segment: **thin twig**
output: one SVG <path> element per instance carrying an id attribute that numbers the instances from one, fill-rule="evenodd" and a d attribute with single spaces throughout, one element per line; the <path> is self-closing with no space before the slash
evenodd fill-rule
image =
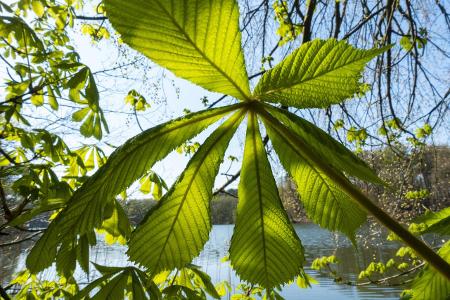
<path id="1" fill-rule="evenodd" d="M 14 245 L 19 244 L 26 241 L 30 240 L 36 236 L 41 234 L 42 232 L 42 230 L 38 231 L 40 232 L 36 232 L 25 238 L 21 239 L 17 239 L 13 241 L 0 244 L 0 248 Z"/>

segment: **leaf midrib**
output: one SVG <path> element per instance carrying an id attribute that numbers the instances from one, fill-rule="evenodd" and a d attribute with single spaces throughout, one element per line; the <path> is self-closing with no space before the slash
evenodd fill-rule
<path id="1" fill-rule="evenodd" d="M 223 76 L 234 86 L 241 95 L 244 98 L 241 100 L 249 101 L 250 99 L 248 95 L 240 88 L 234 80 L 217 65 L 197 46 L 188 34 L 180 25 L 176 20 L 164 6 L 158 1 L 156 1 L 157 5 L 161 8 L 170 19 L 173 23 L 178 29 L 185 37 L 188 42 L 193 46 L 195 50 L 199 52 L 204 59 L 209 63 Z"/>
<path id="2" fill-rule="evenodd" d="M 266 283 L 270 282 L 267 277 L 268 273 L 267 268 L 267 262 L 266 243 L 265 230 L 264 221 L 263 202 L 261 186 L 261 181 L 259 167 L 259 162 L 256 144 L 257 144 L 256 137 L 256 127 L 257 121 L 254 113 L 250 114 L 251 118 L 252 127 L 252 139 L 254 159 L 255 166 L 256 172 L 256 177 L 258 192 L 258 199 L 260 204 L 259 208 L 262 231 L 263 254 L 264 260 L 264 275 Z"/>

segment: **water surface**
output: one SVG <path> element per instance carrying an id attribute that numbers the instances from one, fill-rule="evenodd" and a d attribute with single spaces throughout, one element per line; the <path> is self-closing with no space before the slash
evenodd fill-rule
<path id="1" fill-rule="evenodd" d="M 315 225 L 297 225 L 293 225 L 301 239 L 306 253 L 306 272 L 320 282 L 307 289 L 301 289 L 294 284 L 284 287 L 282 294 L 287 300 L 302 299 L 331 299 L 335 300 L 354 299 L 368 300 L 382 298 L 386 300 L 399 299 L 399 295 L 402 289 L 407 287 L 367 286 L 358 287 L 335 283 L 331 277 L 308 268 L 315 257 L 334 255 L 340 260 L 337 269 L 339 275 L 346 281 L 355 281 L 359 272 L 363 269 L 372 261 L 378 259 L 386 260 L 395 253 L 396 245 L 383 243 L 384 239 L 375 237 L 366 247 L 360 245 L 357 251 L 348 240 L 322 229 Z M 228 280 L 235 289 L 240 282 L 239 279 L 230 267 L 229 262 L 220 262 L 227 254 L 234 225 L 214 225 L 209 240 L 201 254 L 193 261 L 211 276 L 214 282 Z M 31 244 L 22 244 L 0 249 L 0 276 L 3 286 L 11 279 L 13 273 L 20 271 L 24 266 L 25 258 Z M 91 250 L 91 260 L 103 265 L 116 266 L 125 266 L 129 263 L 125 254 L 125 247 L 117 245 L 105 245 L 99 237 L 99 244 Z M 93 272 L 88 276 L 78 269 L 75 274 L 81 283 L 87 283 L 98 277 L 99 273 Z M 53 267 L 42 272 L 41 279 L 53 279 L 56 275 Z M 223 299 L 230 299 L 229 294 Z"/>

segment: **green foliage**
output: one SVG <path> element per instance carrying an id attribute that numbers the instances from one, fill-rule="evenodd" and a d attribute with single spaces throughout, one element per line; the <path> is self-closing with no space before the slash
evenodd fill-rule
<path id="1" fill-rule="evenodd" d="M 128 254 L 132 260 L 152 270 L 155 274 L 160 271 L 168 269 L 181 268 L 199 254 L 204 244 L 208 240 L 211 224 L 209 215 L 213 184 L 228 144 L 243 117 L 244 111 L 238 111 L 213 133 L 198 150 L 189 163 L 182 175 L 160 202 L 150 212 L 134 232 L 129 242 Z"/>
<path id="2" fill-rule="evenodd" d="M 417 138 L 422 139 L 428 137 L 432 132 L 432 128 L 430 124 L 428 123 L 426 123 L 422 126 L 424 127 L 419 128 L 416 130 L 416 134 Z"/>
<path id="3" fill-rule="evenodd" d="M 363 129 L 356 129 L 356 128 L 352 126 L 347 132 L 347 141 L 351 143 L 355 143 L 356 146 L 358 151 L 361 151 L 361 146 L 364 145 L 368 137 L 366 129 L 362 128 Z"/>
<path id="4" fill-rule="evenodd" d="M 450 208 L 446 208 L 442 210 L 435 213 L 431 212 L 427 212 L 424 216 L 417 218 L 410 226 L 410 230 L 416 233 L 423 234 L 430 233 L 434 233 L 442 235 L 450 235 Z"/>
<path id="5" fill-rule="evenodd" d="M 426 29 L 422 28 L 421 29 L 418 36 L 404 35 L 400 40 L 400 45 L 406 52 L 410 52 L 411 51 L 416 47 L 419 49 L 425 48 L 425 45 L 426 47 L 428 41 L 427 37 L 428 33 L 427 33 Z"/>
<path id="6" fill-rule="evenodd" d="M 223 93 L 241 100 L 239 104 L 193 113 L 147 130 L 116 149 L 105 164 L 96 150 L 68 152 L 63 145 L 42 146 L 35 136 L 10 127 L 7 132 L 26 149 L 45 149 L 54 160 L 64 162 L 68 174 L 82 177 L 95 168 L 100 168 L 74 192 L 70 191 L 58 205 L 64 206 L 27 257 L 27 267 L 34 274 L 56 262 L 56 271 L 67 278 L 72 275 L 77 263 L 87 272 L 89 268 L 89 247 L 96 243 L 95 231 L 106 233 L 106 241 L 128 243 L 128 256 L 147 271 L 132 267 L 118 268 L 95 266 L 103 275 L 83 289 L 76 297 L 82 298 L 95 294 L 94 298 L 130 297 L 141 299 L 165 297 L 175 299 L 206 299 L 206 293 L 215 298 L 220 296 L 207 275 L 188 263 L 199 254 L 208 238 L 211 227 L 210 204 L 215 179 L 230 141 L 247 113 L 247 132 L 239 194 L 237 222 L 230 247 L 230 262 L 242 279 L 251 284 L 242 285 L 243 295 L 235 295 L 234 299 L 248 299 L 252 294 L 268 299 L 281 299 L 276 288 L 297 277 L 299 286 L 308 286 L 312 280 L 303 271 L 303 248 L 289 221 L 281 203 L 261 136 L 258 120 L 262 121 L 272 144 L 286 170 L 296 182 L 301 198 L 311 219 L 325 228 L 342 231 L 354 241 L 354 232 L 365 220 L 366 214 L 354 201 L 373 205 L 365 196 L 350 196 L 353 187 L 347 176 L 378 183 L 382 183 L 366 164 L 324 132 L 301 118 L 263 102 L 306 108 L 323 108 L 343 101 L 367 90 L 367 86 L 360 81 L 365 65 L 373 58 L 389 48 L 364 50 L 356 49 L 344 41 L 316 40 L 304 44 L 263 76 L 251 94 L 241 44 L 241 36 L 238 25 L 239 11 L 236 1 L 220 1 L 104 0 L 107 15 L 124 42 L 175 74 L 211 91 Z M 93 72 L 78 61 L 68 46 L 55 61 L 46 61 L 54 75 L 65 78 L 56 86 L 44 75 L 37 81 L 26 74 L 36 71 L 18 66 L 18 73 L 26 79 L 8 82 L 8 105 L 2 108 L 8 121 L 28 122 L 19 112 L 25 96 L 33 105 L 58 109 L 59 88 L 64 89 L 78 109 L 72 116 L 73 121 L 82 123 L 80 131 L 84 136 L 102 138 L 103 130 L 108 131 L 99 103 L 99 94 Z M 1 18 L 0 35 L 26 51 L 40 51 L 51 43 L 65 45 L 66 36 L 59 34 L 67 26 L 72 26 L 73 13 L 69 6 L 51 7 L 33 2 L 30 7 L 39 18 L 46 18 L 46 12 L 54 18 L 58 38 L 41 41 L 20 17 Z M 124 212 L 115 197 L 141 178 L 141 189 L 162 197 L 133 232 Z M 181 145 L 183 151 L 193 155 L 185 170 L 163 197 L 161 191 L 164 182 L 150 173 L 151 167 Z M 20 182 L 34 182 L 25 186 L 40 194 L 38 187 L 59 181 L 48 169 L 36 174 L 34 169 Z M 192 144 L 191 139 L 230 113 L 234 113 L 201 144 Z M 145 110 L 147 102 L 140 94 L 131 90 L 126 100 L 136 110 Z M 110 36 L 107 31 L 85 25 L 82 30 L 96 39 Z M 295 27 L 291 37 L 283 28 L 281 36 L 290 40 L 298 34 Z M 287 11 L 279 8 L 277 17 L 284 22 Z M 386 215 L 378 218 L 396 226 L 402 228 Z M 51 89 L 46 102 L 43 88 Z M 331 257 L 319 265 L 335 263 Z M 165 280 L 158 287 L 157 278 L 166 276 Z M 366 137 L 359 132 L 356 137 L 362 142 Z M 176 268 L 169 285 L 166 280 Z M 53 141 L 58 138 L 39 133 Z M 50 205 L 40 209 L 60 207 Z M 281 8 L 286 2 L 277 2 Z"/>
<path id="7" fill-rule="evenodd" d="M 8 223 L 8 226 L 16 226 L 21 225 L 32 219 L 37 216 L 45 212 L 50 211 L 57 210 L 63 208 L 67 200 L 68 199 L 57 198 L 52 199 L 48 199 L 40 201 L 39 204 L 34 207 L 30 210 L 26 212 L 21 214 L 13 219 L 12 221 Z"/>
<path id="8" fill-rule="evenodd" d="M 373 275 L 373 273 L 383 274 L 384 273 L 386 269 L 386 265 L 380 262 L 376 263 L 377 262 L 373 262 L 369 264 L 370 265 L 366 268 L 367 269 L 359 273 L 358 279 L 360 280 L 364 278 L 368 278 Z"/>
<path id="9" fill-rule="evenodd" d="M 159 175 L 152 171 L 150 171 L 142 177 L 139 181 L 141 184 L 140 191 L 144 194 L 148 194 L 151 192 L 154 200 L 158 200 L 162 197 L 163 189 L 168 190 L 168 188 L 165 182 Z"/>
<path id="10" fill-rule="evenodd" d="M 301 108 L 323 108 L 343 101 L 354 96 L 361 84 L 359 81 L 363 70 L 367 62 L 389 48 L 366 50 L 355 49 L 344 41 L 339 42 L 333 39 L 327 40 L 315 40 L 311 42 L 305 43 L 272 69 L 265 73 L 255 88 L 254 93 L 255 97 L 260 100 Z"/>
<path id="11" fill-rule="evenodd" d="M 103 275 L 89 284 L 78 293 L 71 299 L 91 299 L 89 296 L 94 293 L 93 299 L 111 299 L 115 298 L 122 299 L 161 299 L 161 294 L 158 288 L 148 275 L 139 269 L 132 267 L 107 267 L 94 264 L 96 268 Z M 100 285 L 101 289 L 97 289 Z M 96 290 L 96 293 L 91 292 Z"/>
<path id="12" fill-rule="evenodd" d="M 402 292 L 401 299 L 415 299 L 419 300 L 432 299 L 447 299 L 450 295 L 450 282 L 435 269 L 431 266 L 422 261 L 417 252 L 410 247 L 403 246 L 398 249 L 394 258 L 390 258 L 386 263 L 380 262 L 372 262 L 365 270 L 360 273 L 359 280 L 366 278 L 371 282 L 378 282 L 382 283 L 387 282 L 387 280 L 410 274 L 415 271 L 419 270 L 413 281 L 411 288 Z M 450 262 L 450 241 L 444 242 L 450 232 L 449 214 L 450 210 L 447 208 L 435 213 L 429 212 L 418 218 L 409 226 L 409 230 L 415 234 L 421 235 L 432 233 L 437 234 L 438 240 L 444 243 L 437 252 L 445 261 Z M 389 271 L 391 274 L 397 272 L 398 274 L 393 276 L 389 276 L 385 278 L 380 277 Z M 397 238 L 390 235 L 389 239 Z M 382 278 L 376 280 L 375 277 Z"/>
<path id="13" fill-rule="evenodd" d="M 277 0 L 273 2 L 273 8 L 275 15 L 275 19 L 279 22 L 279 26 L 276 32 L 280 38 L 279 45 L 282 46 L 288 42 L 292 41 L 299 35 L 300 35 L 303 30 L 303 26 L 299 24 L 293 24 L 290 19 L 288 9 L 288 5 L 287 1 L 281 0 Z"/>
<path id="14" fill-rule="evenodd" d="M 321 159 L 325 160 L 336 169 L 342 170 L 347 174 L 369 182 L 381 184 L 382 182 L 370 167 L 362 160 L 341 144 L 332 138 L 325 132 L 313 124 L 302 118 L 301 118 L 294 114 L 278 108 L 266 105 L 265 108 L 274 116 L 293 131 L 306 142 Z"/>
<path id="15" fill-rule="evenodd" d="M 181 2 L 177 1 L 165 1 L 155 0 L 143 2 L 138 0 L 125 1 L 117 0 L 106 0 L 105 4 L 109 19 L 114 27 L 120 34 L 124 42 L 147 56 L 155 62 L 172 71 L 175 75 L 189 80 L 211 91 L 227 94 L 242 100 L 251 98 L 243 54 L 241 48 L 241 36 L 238 25 L 239 9 L 236 1 L 205 1 L 197 0 Z"/>
<path id="16" fill-rule="evenodd" d="M 430 193 L 429 192 L 427 189 L 420 189 L 422 190 L 413 191 L 409 191 L 405 194 L 405 198 L 410 200 L 414 200 L 421 199 L 428 197 Z"/>
<path id="17" fill-rule="evenodd" d="M 112 244 L 117 241 L 121 244 L 125 244 L 127 239 L 131 236 L 131 226 L 127 217 L 122 207 L 118 201 L 115 200 L 111 203 L 109 203 L 104 212 L 104 220 L 101 226 L 98 230 L 99 233 L 103 233 L 106 235 L 105 240 L 108 244 Z"/>
<path id="18" fill-rule="evenodd" d="M 366 220 L 366 214 L 359 207 L 355 205 L 348 195 L 342 191 L 339 187 L 320 170 L 310 162 L 295 148 L 287 137 L 283 135 L 284 128 L 276 128 L 271 126 L 271 124 L 265 123 L 266 129 L 281 162 L 284 167 L 296 183 L 300 198 L 309 217 L 318 224 L 330 230 L 338 230 L 344 233 L 354 242 L 354 237 L 356 229 Z"/>
<path id="19" fill-rule="evenodd" d="M 14 297 L 14 299 L 28 299 L 32 300 L 51 299 L 71 298 L 80 291 L 77 284 L 73 278 L 66 278 L 62 277 L 57 281 L 39 280 L 37 276 L 29 273 L 30 272 L 26 270 L 19 273 L 11 283 L 21 286 L 21 288 Z"/>
<path id="20" fill-rule="evenodd" d="M 318 284 L 318 281 L 314 278 L 304 272 L 302 272 L 297 278 L 296 283 L 298 287 L 303 288 L 307 288 L 311 287 L 311 284 Z"/>
<path id="21" fill-rule="evenodd" d="M 87 181 L 72 197 L 67 206 L 50 225 L 44 234 L 35 245 L 27 258 L 27 267 L 33 272 L 37 272 L 50 265 L 56 254 L 58 245 L 69 242 L 78 235 L 90 233 L 94 228 L 99 227 L 105 218 L 105 210 L 108 204 L 112 202 L 115 196 L 124 190 L 151 168 L 154 164 L 172 151 L 176 146 L 193 137 L 212 123 L 218 120 L 237 106 L 222 108 L 196 113 L 161 125 L 150 129 L 130 140 L 117 150 L 110 157 L 105 165 L 91 177 Z"/>
<path id="22" fill-rule="evenodd" d="M 217 287 L 214 286 L 209 275 L 200 270 L 198 266 L 192 264 L 188 264 L 184 268 L 177 270 L 172 276 L 170 271 L 164 271 L 154 276 L 153 281 L 158 287 L 165 299 L 195 299 L 204 300 L 212 298 L 216 299 L 220 299 L 220 297 L 226 295 L 227 291 L 231 289 L 229 282 L 223 282 Z"/>
<path id="23" fill-rule="evenodd" d="M 230 283 L 227 281 L 223 281 L 217 284 L 216 284 L 215 288 L 217 292 L 220 297 L 224 297 L 228 292 L 231 292 L 232 288 Z"/>
<path id="24" fill-rule="evenodd" d="M 412 300 L 426 300 L 430 299 L 443 300 L 448 299 L 450 292 L 450 281 L 448 280 L 431 267 L 432 266 L 427 265 L 424 269 L 415 279 L 412 286 Z M 446 242 L 438 252 L 446 261 L 450 262 L 450 241 Z"/>
<path id="25" fill-rule="evenodd" d="M 145 111 L 148 107 L 149 109 L 150 105 L 144 97 L 135 90 L 131 90 L 125 98 L 125 103 L 128 104 L 133 107 L 136 111 Z"/>
<path id="26" fill-rule="evenodd" d="M 188 141 L 189 142 L 184 143 L 178 147 L 177 147 L 176 151 L 181 154 L 183 154 L 183 153 L 188 156 L 190 156 L 194 154 L 198 149 L 200 146 L 200 144 L 201 143 Z"/>
<path id="27" fill-rule="evenodd" d="M 239 191 L 239 200 L 237 210 L 237 218 L 230 248 L 230 257 L 232 266 L 242 279 L 265 287 L 270 288 L 286 283 L 298 274 L 304 261 L 303 248 L 298 237 L 289 221 L 278 194 L 278 190 L 274 179 L 271 170 L 260 134 L 256 116 L 254 113 L 249 113 L 248 124 Z"/>
<path id="28" fill-rule="evenodd" d="M 108 232 L 112 241 L 118 239 L 124 241 L 129 234 L 129 228 L 114 197 L 149 171 L 153 164 L 233 110 L 237 112 L 222 125 L 198 148 L 181 176 L 130 236 L 128 254 L 132 260 L 147 268 L 153 276 L 164 270 L 181 269 L 199 254 L 208 237 L 211 226 L 209 212 L 213 184 L 229 141 L 242 120 L 246 111 L 250 111 L 239 196 L 238 218 L 230 250 L 231 263 L 243 279 L 270 289 L 285 283 L 302 274 L 303 250 L 282 206 L 259 131 L 258 117 L 262 117 L 270 138 L 283 164 L 296 181 L 303 201 L 312 219 L 326 228 L 342 231 L 352 238 L 355 230 L 365 219 L 365 215 L 336 184 L 301 152 L 296 144 L 298 139 L 314 148 L 317 158 L 324 159 L 345 178 L 344 172 L 368 181 L 380 182 L 364 163 L 322 131 L 304 120 L 253 100 L 261 100 L 303 107 L 324 107 L 352 96 L 359 90 L 361 73 L 366 62 L 386 49 L 358 50 L 343 42 L 317 40 L 303 45 L 279 65 L 265 74 L 255 90 L 254 95 L 250 95 L 238 28 L 238 7 L 234 1 L 192 1 L 176 4 L 172 1 L 152 1 L 148 2 L 107 0 L 105 4 L 110 20 L 125 42 L 176 74 L 213 91 L 222 92 L 243 100 L 242 104 L 195 113 L 148 130 L 127 142 L 113 153 L 106 163 L 78 189 L 52 223 L 27 258 L 27 267 L 35 273 L 50 265 L 56 255 L 58 270 L 70 274 L 76 260 L 84 262 L 83 257 L 73 253 L 85 253 L 83 241 L 89 238 L 95 228 Z M 98 96 L 91 71 L 81 67 L 68 84 L 73 101 L 86 104 L 95 111 Z M 191 291 L 182 285 L 174 285 L 163 290 L 163 294 L 192 296 Z M 87 110 L 83 109 L 73 115 L 75 120 L 88 122 L 91 118 Z M 96 119 L 86 125 L 81 130 L 87 135 L 95 133 Z M 111 279 L 122 291 L 127 281 L 121 275 Z M 139 95 L 131 94 L 130 103 L 134 106 L 139 100 Z M 144 189 L 149 190 L 147 179 L 143 179 Z M 220 20 L 227 20 L 227 26 L 220 26 Z M 184 50 L 174 52 L 174 45 Z M 201 20 L 209 20 L 209 27 Z M 282 119 L 283 124 L 271 120 Z"/>
<path id="29" fill-rule="evenodd" d="M 279 294 L 280 288 L 272 289 L 265 289 L 264 287 L 257 285 L 251 285 L 242 283 L 237 286 L 238 293 L 233 294 L 231 297 L 232 300 L 258 300 L 256 299 L 269 300 L 273 299 L 280 300 L 285 299 Z"/>
<path id="30" fill-rule="evenodd" d="M 6 57 L 10 57 L 15 71 L 18 78 L 5 79 L 7 94 L 5 101 L 1 106 L 1 110 L 5 113 L 5 118 L 8 123 L 14 120 L 29 126 L 28 121 L 23 117 L 22 112 L 23 105 L 29 100 L 32 105 L 39 107 L 47 104 L 53 110 L 59 110 L 58 98 L 63 98 L 68 91 L 69 99 L 79 107 L 79 111 L 73 115 L 73 120 L 77 122 L 83 121 L 79 131 L 85 136 L 101 139 L 104 130 L 108 133 L 108 128 L 99 104 L 99 97 L 94 75 L 89 68 L 81 63 L 77 54 L 69 43 L 69 38 L 64 29 L 68 26 L 73 27 L 73 16 L 72 5 L 77 5 L 78 1 L 65 5 L 57 5 L 53 2 L 47 3 L 37 0 L 30 2 L 19 1 L 20 12 L 13 16 L 0 16 L 0 35 L 3 39 L 0 48 Z M 30 8 L 40 19 L 33 28 L 20 16 L 21 12 L 25 15 Z M 53 19 L 57 28 L 53 30 L 43 30 L 42 24 L 51 25 Z"/>
<path id="31" fill-rule="evenodd" d="M 81 27 L 81 32 L 84 34 L 91 36 L 92 40 L 94 41 L 98 41 L 102 39 L 108 39 L 110 38 L 110 34 L 108 30 L 104 27 L 100 25 L 87 24 L 83 24 Z"/>
<path id="32" fill-rule="evenodd" d="M 1 80 L 6 92 L 0 106 L 2 139 L 1 176 L 3 195 L 3 183 L 8 182 L 11 195 L 7 200 L 12 202 L 11 209 L 6 209 L 8 203 L 1 202 L 5 211 L 6 227 L 23 226 L 37 216 L 49 212 L 53 212 L 51 219 L 64 207 L 72 196 L 75 189 L 85 180 L 87 173 L 99 167 L 105 160 L 105 154 L 96 146 L 88 146 L 77 149 L 70 149 L 63 139 L 47 128 L 52 126 L 48 124 L 42 129 L 36 126 L 33 116 L 29 117 L 31 110 L 36 116 L 44 118 L 46 111 L 55 116 L 62 116 L 68 109 L 60 110 L 60 104 L 63 100 L 66 107 L 73 107 L 73 121 L 81 123 L 80 132 L 85 136 L 100 139 L 108 129 L 100 104 L 95 74 L 80 61 L 80 57 L 71 43 L 68 28 L 73 28 L 75 9 L 81 7 L 82 3 L 78 0 L 66 1 L 22 0 L 9 5 L 1 3 L 0 30 L 0 56 L 7 65 L 6 75 Z M 63 282 L 38 281 L 33 274 L 28 282 L 22 282 L 22 290 L 19 298 L 27 298 L 45 299 L 67 297 L 75 292 L 72 275 L 77 261 L 83 270 L 88 271 L 89 246 L 95 242 L 95 237 L 84 235 L 74 239 L 69 239 L 50 259 L 56 262 L 56 269 L 58 273 L 68 279 Z M 61 178 L 59 170 L 66 170 L 65 176 Z M 5 201 L 4 194 L 1 201 Z"/>

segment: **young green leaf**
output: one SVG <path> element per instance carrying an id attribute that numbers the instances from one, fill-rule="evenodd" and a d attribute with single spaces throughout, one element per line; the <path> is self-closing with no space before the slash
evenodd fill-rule
<path id="1" fill-rule="evenodd" d="M 375 183 L 383 183 L 369 166 L 361 159 L 325 132 L 313 124 L 298 116 L 285 110 L 284 110 L 268 105 L 263 106 L 275 117 L 282 122 L 286 126 L 290 128 L 312 148 L 316 154 L 333 167 L 348 174 L 348 175 L 357 177 L 363 180 Z"/>
<path id="2" fill-rule="evenodd" d="M 91 110 L 91 108 L 90 107 L 86 107 L 79 110 L 78 110 L 72 114 L 72 120 L 76 122 L 80 122 L 83 121 L 83 120 Z"/>
<path id="3" fill-rule="evenodd" d="M 187 268 L 195 274 L 200 280 L 202 284 L 202 288 L 211 296 L 216 299 L 221 299 L 221 298 L 211 280 L 211 278 L 208 274 L 204 272 L 198 267 L 194 265 L 189 265 L 185 268 Z"/>
<path id="4" fill-rule="evenodd" d="M 230 247 L 230 259 L 233 267 L 239 275 L 241 279 L 270 288 L 283 284 L 291 280 L 301 272 L 304 259 L 302 245 L 289 220 L 279 197 L 277 188 L 259 131 L 256 114 L 249 114 L 246 140 L 238 194 L 239 198 L 236 224 Z"/>
<path id="5" fill-rule="evenodd" d="M 80 132 L 83 136 L 88 137 L 92 136 L 93 135 L 94 127 L 94 123 L 95 115 L 93 112 L 89 112 L 89 113 L 83 123 L 80 127 Z M 74 118 L 74 114 L 72 117 Z"/>
<path id="6" fill-rule="evenodd" d="M 40 92 L 32 95 L 30 100 L 33 105 L 39 107 L 37 106 L 42 106 L 44 103 L 44 98 L 43 94 L 40 94 Z"/>
<path id="7" fill-rule="evenodd" d="M 83 271 L 87 274 L 89 274 L 89 246 L 90 248 L 89 241 L 87 235 L 82 235 L 78 240 L 78 244 L 76 248 L 76 252 L 77 260 L 79 264 Z"/>
<path id="8" fill-rule="evenodd" d="M 155 62 L 171 70 L 175 75 L 189 80 L 211 91 L 223 93 L 244 100 L 250 98 L 249 85 L 241 44 L 241 36 L 238 25 L 239 15 L 239 9 L 235 0 L 224 1 L 218 0 L 205 1 L 199 0 L 186 1 L 176 0 L 152 0 L 148 1 L 132 0 L 125 1 L 119 0 L 105 0 L 105 4 L 109 19 L 114 27 L 120 34 L 124 42 L 147 56 Z"/>
<path id="9" fill-rule="evenodd" d="M 69 278 L 73 273 L 75 269 L 76 265 L 77 255 L 76 248 L 73 243 L 67 243 L 63 245 L 62 245 L 56 257 L 56 269 L 59 275 Z"/>
<path id="10" fill-rule="evenodd" d="M 144 288 L 144 283 L 140 281 L 140 279 L 136 272 L 131 272 L 130 277 L 131 275 L 131 288 L 129 285 L 128 287 L 130 291 L 128 292 L 132 295 L 132 299 L 149 299 Z M 153 297 L 150 298 L 154 299 Z"/>
<path id="11" fill-rule="evenodd" d="M 82 299 L 140 299 L 149 299 L 149 295 L 151 295 L 150 299 L 161 299 L 160 294 L 158 289 L 152 281 L 145 273 L 138 269 L 133 267 L 108 267 L 94 264 L 97 270 L 101 272 L 103 276 L 95 280 L 90 283 L 73 297 L 71 299 L 75 300 Z M 94 294 L 92 298 L 89 297 L 90 294 Z M 94 293 L 91 291 L 97 291 Z"/>
<path id="12" fill-rule="evenodd" d="M 115 274 L 124 270 L 124 267 L 105 266 L 92 262 L 92 263 L 97 271 L 101 273 L 103 276 L 108 274 L 111 275 Z"/>
<path id="13" fill-rule="evenodd" d="M 40 201 L 38 205 L 16 217 L 8 223 L 8 226 L 17 226 L 22 224 L 32 219 L 36 216 L 48 211 L 56 210 L 62 208 L 66 204 L 67 199 L 61 198 L 53 198 L 51 199 L 45 199 Z"/>
<path id="14" fill-rule="evenodd" d="M 45 12 L 45 8 L 41 1 L 37 0 L 33 0 L 31 3 L 33 11 L 34 11 L 36 15 L 40 18 L 42 18 Z"/>
<path id="15" fill-rule="evenodd" d="M 214 182 L 229 142 L 241 121 L 245 111 L 239 111 L 232 116 L 211 135 L 197 151 L 180 177 L 170 190 L 150 212 L 133 233 L 129 242 L 129 249 L 127 253 L 131 260 L 147 267 L 154 275 L 163 270 L 170 270 L 176 268 L 181 268 L 198 255 L 208 239 L 211 227 L 210 210 L 210 203 Z"/>
<path id="16" fill-rule="evenodd" d="M 450 206 L 437 212 L 431 212 L 427 213 L 423 216 L 413 221 L 416 223 L 420 223 L 425 225 L 423 230 L 419 230 L 421 234 L 430 233 L 437 233 L 441 235 L 450 235 Z"/>
<path id="17" fill-rule="evenodd" d="M 87 67 L 82 67 L 67 83 L 67 87 L 68 87 L 75 90 L 81 90 L 85 85 L 89 72 L 89 68 Z"/>
<path id="18" fill-rule="evenodd" d="M 86 97 L 88 100 L 90 105 L 95 112 L 99 111 L 98 110 L 99 94 L 95 80 L 94 76 L 90 70 L 88 72 L 88 83 L 86 87 Z"/>
<path id="19" fill-rule="evenodd" d="M 47 87 L 47 94 L 48 102 L 51 108 L 56 111 L 59 109 L 59 105 L 55 96 L 55 94 L 53 90 L 50 85 L 48 86 Z"/>
<path id="20" fill-rule="evenodd" d="M 334 39 L 327 40 L 316 40 L 305 43 L 272 69 L 264 74 L 254 90 L 254 95 L 257 99 L 302 108 L 323 108 L 343 101 L 354 96 L 360 89 L 360 79 L 366 63 L 376 56 L 388 49 L 388 47 L 378 49 L 362 50 L 353 47 L 345 41 L 338 41 Z"/>
<path id="21" fill-rule="evenodd" d="M 111 244 L 117 241 L 123 245 L 131 234 L 131 225 L 125 212 L 123 208 L 116 199 L 108 204 L 105 208 L 104 216 L 105 220 L 103 222 L 99 231 L 101 233 L 105 233 L 106 235 L 105 239 L 108 244 Z"/>
<path id="22" fill-rule="evenodd" d="M 124 293 L 127 288 L 128 283 L 130 275 L 130 271 L 126 270 L 117 275 L 113 278 L 107 283 L 101 287 L 97 294 L 92 298 L 96 300 L 121 299 L 125 299 Z M 143 298 L 146 299 L 148 298 Z"/>
<path id="23" fill-rule="evenodd" d="M 85 299 L 90 295 L 91 291 L 104 285 L 107 283 L 108 279 L 109 279 L 115 274 L 107 274 L 91 282 L 85 287 L 70 299 L 73 300 L 78 300 Z"/>
<path id="24" fill-rule="evenodd" d="M 366 214 L 344 192 L 325 175 L 299 153 L 293 143 L 284 133 L 288 131 L 295 135 L 296 133 L 287 127 L 274 126 L 269 120 L 264 119 L 264 123 L 269 136 L 275 150 L 282 164 L 286 170 L 295 181 L 302 202 L 309 217 L 315 222 L 321 226 L 331 230 L 338 230 L 344 233 L 354 242 L 354 237 L 355 231 L 366 219 Z"/>
<path id="25" fill-rule="evenodd" d="M 445 300 L 449 299 L 450 295 L 450 281 L 443 276 L 429 265 L 427 265 L 424 269 L 415 279 L 412 286 L 413 294 L 412 300 L 427 300 L 431 299 L 436 300 Z M 448 262 L 450 262 L 450 241 L 446 242 L 437 253 L 444 258 Z"/>
<path id="26" fill-rule="evenodd" d="M 27 258 L 27 266 L 33 274 L 51 265 L 56 253 L 58 245 L 79 235 L 88 232 L 101 225 L 104 218 L 104 210 L 108 202 L 112 201 L 115 196 L 124 190 L 153 166 L 158 161 L 162 159 L 179 145 L 195 136 L 207 127 L 220 119 L 225 115 L 241 106 L 241 104 L 194 113 L 147 130 L 135 137 L 129 140 L 112 154 L 108 160 L 85 184 L 74 193 L 66 207 L 51 224 L 35 245 Z"/>

